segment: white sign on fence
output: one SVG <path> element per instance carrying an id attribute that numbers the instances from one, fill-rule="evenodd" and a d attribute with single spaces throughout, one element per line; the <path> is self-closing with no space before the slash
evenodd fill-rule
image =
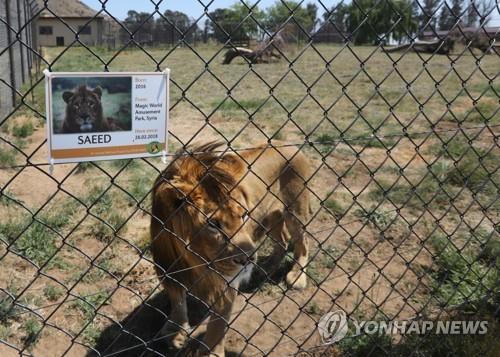
<path id="1" fill-rule="evenodd" d="M 76 162 L 157 156 L 166 155 L 167 149 L 167 139 L 169 80 L 169 69 L 163 72 L 141 73 L 109 72 L 79 73 L 45 72 L 46 86 L 46 102 L 49 156 L 49 163 Z"/>

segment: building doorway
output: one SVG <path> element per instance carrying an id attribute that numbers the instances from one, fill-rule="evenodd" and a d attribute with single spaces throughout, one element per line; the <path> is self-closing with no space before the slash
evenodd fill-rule
<path id="1" fill-rule="evenodd" d="M 64 46 L 64 37 L 60 36 L 62 37 L 56 37 L 56 46 Z"/>

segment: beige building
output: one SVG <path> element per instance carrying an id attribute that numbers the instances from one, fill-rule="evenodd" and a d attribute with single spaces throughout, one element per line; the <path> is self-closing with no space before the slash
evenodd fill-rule
<path id="1" fill-rule="evenodd" d="M 39 8 L 43 9 L 36 21 L 37 41 L 37 46 L 60 46 L 81 45 L 75 40 L 78 39 L 82 43 L 89 46 L 102 45 L 103 43 L 104 31 L 106 27 L 103 14 L 97 15 L 97 12 L 80 1 L 76 0 L 49 0 L 46 7 L 43 0 L 37 0 Z"/>

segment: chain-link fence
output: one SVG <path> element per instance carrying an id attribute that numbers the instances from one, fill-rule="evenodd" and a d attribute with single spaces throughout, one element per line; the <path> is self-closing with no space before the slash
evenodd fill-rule
<path id="1" fill-rule="evenodd" d="M 189 1 L 190 16 L 171 10 L 171 2 L 153 1 L 125 16 L 112 12 L 112 2 L 102 1 L 95 11 L 79 1 L 7 1 L 0 4 L 0 56 L 1 70 L 0 177 L 0 356 L 157 356 L 225 354 L 230 355 L 492 355 L 498 354 L 499 286 L 499 143 L 499 6 L 493 1 L 413 1 L 359 0 L 348 2 L 239 2 L 225 10 L 215 2 Z M 46 160 L 43 69 L 54 71 L 155 71 L 171 68 L 169 165 L 153 158 L 57 165 L 51 175 Z M 426 320 L 443 328 L 421 329 Z"/>

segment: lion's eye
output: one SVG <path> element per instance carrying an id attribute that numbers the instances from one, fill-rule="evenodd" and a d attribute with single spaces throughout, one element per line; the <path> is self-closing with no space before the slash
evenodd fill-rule
<path id="1" fill-rule="evenodd" d="M 218 220 L 212 219 L 208 219 L 207 222 L 209 229 L 215 230 L 219 231 L 223 229 L 222 228 L 221 224 Z"/>
<path id="2" fill-rule="evenodd" d="M 249 216 L 248 212 L 246 212 L 242 215 L 242 219 L 245 223 L 249 218 Z"/>

